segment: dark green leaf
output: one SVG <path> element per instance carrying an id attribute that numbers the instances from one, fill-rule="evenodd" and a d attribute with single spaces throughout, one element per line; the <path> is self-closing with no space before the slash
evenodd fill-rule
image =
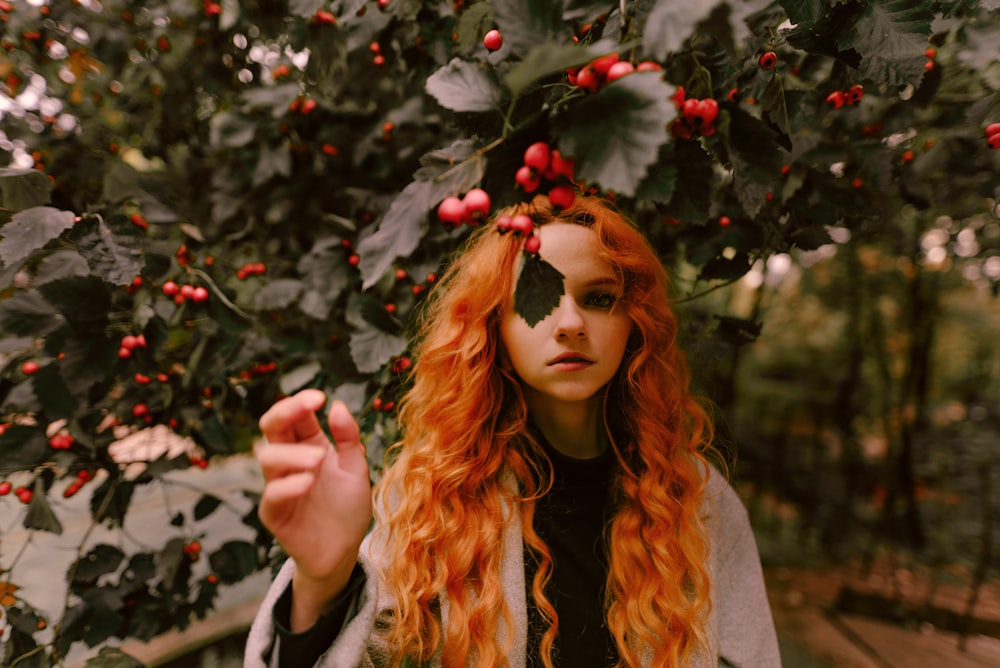
<path id="1" fill-rule="evenodd" d="M 44 206 L 39 206 L 15 213 L 10 222 L 0 228 L 0 261 L 9 266 L 26 258 L 33 252 L 42 248 L 50 241 L 56 238 L 64 231 L 73 226 L 75 215 L 71 212 Z"/>
<path id="2" fill-rule="evenodd" d="M 123 526 L 125 516 L 129 508 L 135 484 L 134 482 L 120 479 L 115 477 L 108 477 L 93 493 L 90 500 L 91 514 L 95 521 L 106 524 L 111 528 Z"/>
<path id="3" fill-rule="evenodd" d="M 454 58 L 450 63 L 434 72 L 426 81 L 426 91 L 445 108 L 460 112 L 484 112 L 498 109 L 501 98 L 501 92 L 489 70 L 482 64 Z"/>
<path id="4" fill-rule="evenodd" d="M 505 76 L 504 81 L 512 96 L 517 97 L 533 84 L 554 74 L 561 73 L 566 69 L 582 65 L 597 57 L 618 51 L 621 47 L 615 39 L 604 39 L 594 44 L 584 47 L 569 43 L 553 42 L 542 42 L 534 46 L 521 61 L 514 65 Z"/>
<path id="5" fill-rule="evenodd" d="M 669 99 L 674 88 L 663 81 L 659 72 L 643 72 L 625 76 L 578 103 L 561 132 L 558 145 L 564 154 L 576 158 L 576 176 L 584 182 L 593 183 L 622 195 L 632 195 L 651 165 L 656 162 L 660 147 L 668 140 L 667 125 L 676 115 L 676 108 Z"/>
<path id="6" fill-rule="evenodd" d="M 37 291 L 24 291 L 3 300 L 0 304 L 0 328 L 7 334 L 21 336 L 43 336 L 57 328 L 62 324 L 63 320 L 50 303 L 43 298 Z"/>
<path id="7" fill-rule="evenodd" d="M 92 273 L 113 285 L 128 285 L 136 275 L 141 273 L 144 265 L 142 249 L 142 232 L 123 217 L 119 217 L 113 228 L 101 218 L 94 216 L 88 216 L 75 225 L 70 236 L 78 251 L 86 260 Z"/>
<path id="8" fill-rule="evenodd" d="M 776 191 L 781 186 L 780 177 L 781 156 L 778 149 L 777 134 L 766 124 L 740 109 L 733 108 L 730 117 L 730 131 L 727 138 L 730 143 L 730 157 L 736 194 L 745 211 L 751 216 L 756 216 L 766 201 L 766 193 Z"/>
<path id="9" fill-rule="evenodd" d="M 103 331 L 107 323 L 109 310 L 111 305 L 111 294 L 107 284 L 95 276 L 65 278 L 45 283 L 39 289 L 45 299 L 59 310 L 77 331 Z"/>
<path id="10" fill-rule="evenodd" d="M 713 159 L 703 148 L 700 143 L 692 141 L 681 141 L 673 145 L 673 164 L 677 167 L 678 175 L 677 183 L 669 207 L 669 214 L 682 222 L 701 223 L 706 220 L 711 203 L 710 199 L 711 193 L 704 185 L 713 181 Z"/>
<path id="11" fill-rule="evenodd" d="M 459 15 L 455 25 L 455 32 L 457 36 L 454 44 L 459 51 L 465 51 L 481 44 L 482 37 L 492 26 L 494 21 L 492 4 L 488 2 L 479 2 L 465 8 Z"/>
<path id="12" fill-rule="evenodd" d="M 28 529 L 34 529 L 62 535 L 63 527 L 50 506 L 42 479 L 37 477 L 34 484 L 34 493 L 29 504 L 24 521 L 24 527 Z"/>
<path id="13" fill-rule="evenodd" d="M 221 504 L 221 500 L 217 497 L 210 494 L 204 494 L 198 501 L 194 508 L 194 519 L 198 521 L 205 518 L 217 509 Z"/>
<path id="14" fill-rule="evenodd" d="M 427 212 L 434 202 L 431 201 L 432 183 L 428 181 L 415 181 L 410 183 L 394 201 L 381 221 L 375 233 L 367 237 L 360 242 L 357 249 L 360 259 L 359 267 L 363 278 L 363 289 L 368 289 L 391 268 L 393 262 L 396 258 L 410 255 L 417 247 L 427 229 Z"/>
<path id="15" fill-rule="evenodd" d="M 665 60 L 667 55 L 681 48 L 684 42 L 694 31 L 697 23 L 708 16 L 711 5 L 707 3 L 695 2 L 678 2 L 674 0 L 658 0 L 647 18 L 643 31 L 643 50 L 655 60 Z"/>
<path id="16" fill-rule="evenodd" d="M 789 236 L 789 241 L 795 246 L 803 250 L 813 250 L 822 246 L 833 242 L 828 232 L 824 227 L 818 226 L 812 226 L 801 229 Z"/>
<path id="17" fill-rule="evenodd" d="M 303 287 L 302 282 L 296 279 L 279 279 L 269 283 L 256 293 L 254 300 L 254 308 L 259 311 L 267 311 L 278 310 L 289 307 L 301 294 Z"/>
<path id="18" fill-rule="evenodd" d="M 771 78 L 761 98 L 761 105 L 769 120 L 781 133 L 782 144 L 787 150 L 791 150 L 791 143 L 788 137 L 791 132 L 788 111 L 786 104 L 783 85 L 781 77 L 775 74 Z"/>
<path id="19" fill-rule="evenodd" d="M 564 290 L 564 275 L 538 255 L 525 252 L 522 256 L 523 260 L 519 273 L 514 296 L 514 307 L 516 312 L 532 327 L 549 315 L 558 305 Z"/>
<path id="20" fill-rule="evenodd" d="M 71 249 L 61 249 L 46 256 L 39 265 L 35 279 L 35 285 L 40 285 L 55 280 L 74 276 L 81 277 L 90 275 L 90 270 L 86 262 L 78 253 Z"/>
<path id="21" fill-rule="evenodd" d="M 105 646 L 101 648 L 97 655 L 88 659 L 84 665 L 84 668 L 144 668 L 145 664 L 116 647 Z"/>
<path id="22" fill-rule="evenodd" d="M 562 3 L 558 0 L 493 0 L 494 16 L 498 28 L 504 37 L 505 46 L 509 46 L 514 55 L 522 56 L 538 45 L 550 42 L 568 42 L 572 34 L 572 27 L 562 19 Z"/>
<path id="23" fill-rule="evenodd" d="M 924 53 L 931 31 L 931 23 L 934 17 L 929 3 L 915 3 L 910 0 L 870 0 L 863 4 L 863 13 L 858 17 L 852 30 L 838 41 L 838 46 L 845 50 L 853 49 L 861 55 L 860 72 L 863 78 L 878 82 L 887 86 L 918 85 L 925 72 L 923 65 L 927 60 Z"/>
<path id="24" fill-rule="evenodd" d="M 255 572 L 258 566 L 258 560 L 257 551 L 253 544 L 243 541 L 228 541 L 220 549 L 212 553 L 209 559 L 213 572 L 217 574 L 222 582 L 229 584 L 238 582 Z"/>
<path id="25" fill-rule="evenodd" d="M 823 17 L 827 3 L 823 0 L 779 0 L 779 4 L 785 9 L 788 17 L 793 24 L 809 29 Z"/>
<path id="26" fill-rule="evenodd" d="M 719 322 L 714 334 L 731 345 L 740 345 L 753 342 L 758 338 L 762 330 L 762 323 L 756 321 L 726 316 L 716 316 Z"/>
<path id="27" fill-rule="evenodd" d="M 73 583 L 94 585 L 101 576 L 116 572 L 124 559 L 125 555 L 118 547 L 103 543 L 95 546 L 78 561 L 73 577 Z"/>
<path id="28" fill-rule="evenodd" d="M 303 282 L 304 290 L 298 306 L 305 314 L 318 320 L 325 320 L 329 315 L 330 310 L 335 302 L 348 287 L 351 281 L 353 269 L 344 261 L 344 252 L 339 235 L 316 239 L 310 251 L 300 258 L 296 268 Z"/>
<path id="29" fill-rule="evenodd" d="M 48 459 L 52 452 L 44 432 L 40 427 L 20 425 L 15 424 L 7 427 L 3 434 L 0 434 L 0 460 L 5 468 L 20 468 L 29 469 Z"/>
<path id="30" fill-rule="evenodd" d="M 279 380 L 279 388 L 285 395 L 290 395 L 310 384 L 322 370 L 321 364 L 314 360 L 296 367 L 289 371 L 282 374 Z"/>
<path id="31" fill-rule="evenodd" d="M 408 343 L 405 338 L 387 333 L 365 322 L 350 335 L 350 348 L 353 361 L 358 371 L 362 373 L 373 373 L 377 371 L 393 357 L 401 354 L 406 350 Z"/>
<path id="32" fill-rule="evenodd" d="M 117 358 L 115 354 L 116 347 L 109 343 L 103 331 L 96 327 L 86 332 L 77 332 L 65 341 L 62 350 L 65 355 L 59 364 L 59 372 L 70 391 L 77 394 L 82 393 L 93 384 L 106 378 L 114 367 Z"/>
<path id="33" fill-rule="evenodd" d="M 60 373 L 60 364 L 49 364 L 40 369 L 31 379 L 36 396 L 42 404 L 46 415 L 53 419 L 68 419 L 72 417 L 77 407 L 77 399 L 68 388 Z"/>
<path id="34" fill-rule="evenodd" d="M 648 200 L 665 203 L 669 202 L 674 194 L 678 178 L 678 168 L 672 161 L 674 144 L 665 144 L 661 149 L 657 162 L 652 165 L 640 184 L 636 194 L 639 199 Z"/>
<path id="35" fill-rule="evenodd" d="M 38 170 L 30 169 L 0 168 L 0 207 L 13 211 L 21 211 L 49 203 L 52 184 L 46 175 Z"/>

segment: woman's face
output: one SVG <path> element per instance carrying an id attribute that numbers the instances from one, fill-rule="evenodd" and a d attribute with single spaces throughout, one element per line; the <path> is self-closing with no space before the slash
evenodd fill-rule
<path id="1" fill-rule="evenodd" d="M 624 288 L 617 282 L 611 264 L 600 256 L 596 233 L 584 226 L 556 221 L 539 226 L 536 232 L 541 238 L 540 256 L 564 275 L 564 293 L 556 309 L 532 328 L 515 310 L 511 298 L 501 321 L 501 337 L 509 358 L 522 382 L 529 406 L 568 404 L 590 400 L 612 379 L 621 363 L 631 328 L 631 322 L 620 302 Z"/>

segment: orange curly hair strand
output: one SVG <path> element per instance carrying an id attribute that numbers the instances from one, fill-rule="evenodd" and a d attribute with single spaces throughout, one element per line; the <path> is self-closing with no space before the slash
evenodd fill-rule
<path id="1" fill-rule="evenodd" d="M 515 512 L 520 516 L 527 559 L 538 560 L 530 595 L 548 627 L 540 642 L 542 664 L 549 668 L 559 620 L 544 591 L 553 567 L 549 550 L 533 529 L 535 499 L 548 492 L 552 473 L 542 449 L 528 431 L 528 413 L 519 381 L 503 355 L 499 322 L 509 304 L 522 243 L 515 234 L 500 235 L 491 224 L 476 229 L 432 291 L 418 325 L 413 385 L 401 402 L 399 416 L 404 438 L 391 452 L 395 458 L 376 488 L 380 538 L 389 556 L 383 581 L 396 604 L 386 640 L 400 663 L 406 657 L 424 662 L 438 655 L 443 666 L 504 666 L 512 641 L 513 616 L 505 602 L 500 578 L 503 535 Z M 647 654 L 656 666 L 680 666 L 707 644 L 704 629 L 710 605 L 707 538 L 699 516 L 712 429 L 707 414 L 689 391 L 689 371 L 676 341 L 678 320 L 669 307 L 667 274 L 640 232 L 608 203 L 597 198 L 577 197 L 574 205 L 556 214 L 544 196 L 501 213 L 528 212 L 539 225 L 556 218 L 590 227 L 625 289 L 622 303 L 634 326 L 622 365 L 605 394 L 605 417 L 609 438 L 620 466 L 614 489 L 615 512 L 608 528 L 609 566 L 605 606 L 608 626 L 618 645 L 621 666 L 638 666 Z M 441 605 L 448 605 L 447 624 L 442 624 Z"/>

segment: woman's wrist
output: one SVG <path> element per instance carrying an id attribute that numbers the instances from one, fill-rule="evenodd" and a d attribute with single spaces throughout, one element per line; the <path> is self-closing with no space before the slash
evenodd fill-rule
<path id="1" fill-rule="evenodd" d="M 306 574 L 296 567 L 292 580 L 292 594 L 290 622 L 290 630 L 294 633 L 299 633 L 312 627 L 329 606 L 346 587 L 357 560 L 356 552 L 353 558 L 338 561 L 332 573 L 325 577 L 315 577 Z"/>

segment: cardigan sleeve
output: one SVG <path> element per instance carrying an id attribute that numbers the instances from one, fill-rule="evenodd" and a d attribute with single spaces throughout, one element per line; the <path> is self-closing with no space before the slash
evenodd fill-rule
<path id="1" fill-rule="evenodd" d="M 712 544 L 712 611 L 714 640 L 717 644 L 720 665 L 738 668 L 781 668 L 781 659 L 777 638 L 763 577 L 758 550 L 745 507 L 732 487 L 717 472 L 711 471 L 707 493 L 715 501 L 711 516 L 707 518 Z"/>

